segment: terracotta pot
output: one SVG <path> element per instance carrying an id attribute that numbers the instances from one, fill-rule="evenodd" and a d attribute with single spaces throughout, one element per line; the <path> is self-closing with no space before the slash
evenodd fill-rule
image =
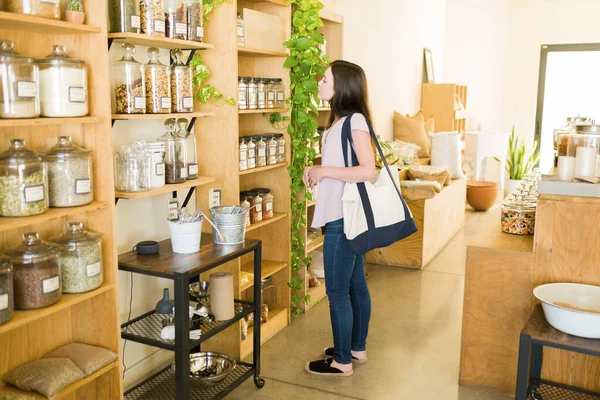
<path id="1" fill-rule="evenodd" d="M 85 19 L 85 13 L 76 11 L 65 11 L 65 21 L 77 24 L 83 24 Z"/>
<path id="2" fill-rule="evenodd" d="M 467 201 L 476 211 L 485 211 L 491 208 L 494 204 L 497 198 L 498 192 L 498 184 L 494 182 L 484 181 L 471 181 L 467 183 Z"/>

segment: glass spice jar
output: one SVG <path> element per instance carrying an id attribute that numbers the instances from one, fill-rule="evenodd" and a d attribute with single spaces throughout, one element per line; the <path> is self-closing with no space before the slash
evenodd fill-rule
<path id="1" fill-rule="evenodd" d="M 140 17 L 139 0 L 109 0 L 108 14 L 109 16 L 109 32 L 114 33 L 128 32 L 129 33 L 140 33 L 141 24 Z"/>
<path id="2" fill-rule="evenodd" d="M 277 163 L 285 163 L 286 161 L 286 142 L 283 134 L 275 134 L 274 137 L 276 139 L 277 145 Z"/>
<path id="3" fill-rule="evenodd" d="M 60 0 L 7 0 L 5 6 L 5 11 L 26 15 L 31 15 L 43 18 L 60 20 Z"/>
<path id="4" fill-rule="evenodd" d="M 146 95 L 145 91 L 143 69 L 141 64 L 135 60 L 134 55 L 136 50 L 135 46 L 129 43 L 124 43 L 122 46 L 123 56 L 120 60 L 113 64 L 111 71 L 114 97 L 113 98 L 113 108 L 117 114 L 142 114 L 146 113 Z"/>
<path id="5" fill-rule="evenodd" d="M 169 38 L 184 40 L 187 40 L 187 35 L 188 31 L 187 24 L 187 8 L 183 0 L 163 0 L 164 4 L 165 20 L 166 24 L 165 29 L 165 36 Z"/>
<path id="6" fill-rule="evenodd" d="M 263 201 L 257 192 L 248 191 L 247 192 L 243 192 L 247 199 L 250 204 L 250 216 L 251 224 L 254 224 L 263 220 L 262 209 L 262 203 Z"/>
<path id="7" fill-rule="evenodd" d="M 266 109 L 267 107 L 267 89 L 266 80 L 261 78 L 255 78 L 254 81 L 257 85 L 257 95 L 258 109 Z"/>
<path id="8" fill-rule="evenodd" d="M 177 132 L 177 136 L 186 140 L 186 156 L 188 173 L 186 179 L 189 180 L 197 179 L 199 175 L 198 161 L 197 150 L 197 143 L 196 139 L 195 130 L 188 131 L 187 128 L 189 121 L 185 118 L 180 118 L 176 121 L 179 127 L 179 131 Z"/>
<path id="9" fill-rule="evenodd" d="M 167 130 L 166 134 L 157 139 L 164 142 L 165 142 L 165 180 L 167 184 L 175 184 L 185 182 L 187 178 L 187 162 L 186 139 L 176 136 L 175 131 L 175 119 L 169 119 L 164 123 Z"/>
<path id="10" fill-rule="evenodd" d="M 159 59 L 159 49 L 152 47 L 148 49 L 149 62 L 144 67 L 144 74 L 146 94 L 146 111 L 151 114 L 164 113 L 171 113 L 171 89 L 169 67 L 161 63 Z"/>
<path id="11" fill-rule="evenodd" d="M 569 136 L 567 150 L 567 156 L 576 157 L 577 149 L 579 147 L 593 147 L 600 150 L 600 125 L 586 124 L 575 125 L 575 130 Z"/>
<path id="12" fill-rule="evenodd" d="M 262 140 L 266 143 L 267 147 L 267 165 L 272 165 L 277 164 L 277 143 L 275 139 L 274 140 L 274 135 L 264 135 Z"/>
<path id="13" fill-rule="evenodd" d="M 41 155 L 30 150 L 26 146 L 25 139 L 11 139 L 9 148 L 0 154 L 0 216 L 7 217 L 18 217 L 42 214 L 49 209 L 47 167 L 43 160 Z"/>
<path id="14" fill-rule="evenodd" d="M 237 45 L 243 47 L 246 45 L 245 40 L 245 23 L 240 12 L 238 12 L 237 15 L 237 19 L 236 23 L 237 29 L 236 28 L 237 36 Z"/>
<path id="15" fill-rule="evenodd" d="M 253 141 L 252 137 L 245 137 L 245 141 L 247 146 L 247 159 L 248 169 L 252 169 L 256 168 L 256 145 Z"/>
<path id="16" fill-rule="evenodd" d="M 151 188 L 160 188 L 165 186 L 165 165 L 164 161 L 165 149 L 165 142 L 152 142 L 147 144 L 147 152 L 149 153 L 151 161 L 150 169 L 151 181 Z"/>
<path id="17" fill-rule="evenodd" d="M 164 11 L 164 5 L 163 0 L 140 0 L 140 19 L 141 33 L 151 35 L 164 37 L 166 32 L 165 16 Z"/>
<path id="18" fill-rule="evenodd" d="M 92 160 L 90 151 L 77 146 L 73 144 L 70 136 L 59 136 L 56 144 L 46 155 L 45 159 L 47 163 L 48 172 L 49 202 L 50 207 L 72 207 L 84 205 L 91 203 L 93 199 Z"/>
<path id="19" fill-rule="evenodd" d="M 273 80 L 269 79 L 265 79 L 264 81 L 266 86 L 267 94 L 266 108 L 273 109 L 271 108 L 276 108 L 277 104 L 277 86 L 274 79 Z"/>
<path id="20" fill-rule="evenodd" d="M 13 274 L 13 268 L 9 259 L 5 257 L 0 257 L 0 325 L 4 324 L 12 319 L 14 311 L 14 297 Z"/>
<path id="21" fill-rule="evenodd" d="M 246 82 L 243 80 L 247 79 L 243 77 L 238 77 L 238 109 L 241 110 L 247 110 L 248 108 L 248 104 L 247 100 L 248 96 L 248 86 Z"/>
<path id="22" fill-rule="evenodd" d="M 9 40 L 0 41 L 0 118 L 34 118 L 40 116 L 39 79 L 39 69 L 32 58 L 21 56 L 13 50 L 13 42 Z"/>
<path id="23" fill-rule="evenodd" d="M 187 65 L 183 59 L 183 52 L 176 48 L 172 53 L 173 63 L 170 70 L 171 74 L 170 82 L 171 84 L 171 108 L 173 113 L 177 113 L 194 112 L 194 104 L 192 82 L 192 73 L 191 68 Z"/>
<path id="24" fill-rule="evenodd" d="M 251 225 L 250 208 L 251 206 L 244 193 L 242 191 L 240 194 L 240 206 L 245 208 L 247 210 L 246 215 L 246 226 L 250 226 Z"/>
<path id="25" fill-rule="evenodd" d="M 247 84 L 247 99 L 248 109 L 253 110 L 258 109 L 258 86 L 254 79 L 250 77 L 245 77 L 243 81 Z"/>
<path id="26" fill-rule="evenodd" d="M 146 146 L 144 142 L 138 142 L 128 145 L 122 145 L 120 151 L 115 158 L 115 190 L 121 192 L 141 192 L 148 191 L 151 186 L 151 172 L 150 168 L 151 162 L 150 154 L 146 151 Z"/>
<path id="27" fill-rule="evenodd" d="M 274 81 L 276 93 L 276 107 L 279 108 L 284 108 L 285 106 L 285 92 L 282 78 L 278 78 L 274 80 Z"/>
<path id="28" fill-rule="evenodd" d="M 262 136 L 253 136 L 252 139 L 256 147 L 256 151 L 257 155 L 256 160 L 256 166 L 259 167 L 263 167 L 267 165 L 267 146 L 265 142 L 263 140 Z"/>
<path id="29" fill-rule="evenodd" d="M 9 257 L 13 266 L 14 282 L 14 303 L 15 309 L 24 310 L 43 308 L 59 302 L 62 296 L 62 288 L 60 276 L 60 265 L 58 259 L 58 250 L 54 245 L 40 240 L 39 234 L 35 232 L 22 234 L 22 241 L 19 245 L 5 250 L 5 254 Z"/>
<path id="30" fill-rule="evenodd" d="M 244 171 L 248 169 L 248 147 L 246 144 L 245 138 L 240 138 L 239 141 L 239 169 L 240 171 Z"/>
<path id="31" fill-rule="evenodd" d="M 187 20 L 188 36 L 188 40 L 198 42 L 203 42 L 204 36 L 204 21 L 203 0 L 186 0 L 187 12 Z"/>
<path id="32" fill-rule="evenodd" d="M 262 216 L 263 220 L 271 219 L 274 215 L 273 206 L 274 199 L 269 188 L 255 188 L 250 191 L 255 192 L 262 198 Z"/>

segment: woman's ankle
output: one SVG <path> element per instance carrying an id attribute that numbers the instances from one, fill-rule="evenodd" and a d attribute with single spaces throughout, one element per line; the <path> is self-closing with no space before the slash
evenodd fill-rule
<path id="1" fill-rule="evenodd" d="M 340 370 L 343 372 L 349 372 L 353 370 L 353 366 L 352 363 L 346 364 L 341 364 L 337 362 L 334 360 L 332 360 L 331 366 Z"/>
<path id="2" fill-rule="evenodd" d="M 360 360 L 363 360 L 367 358 L 367 354 L 366 350 L 362 351 L 356 351 L 352 350 L 351 352 L 352 356 Z"/>

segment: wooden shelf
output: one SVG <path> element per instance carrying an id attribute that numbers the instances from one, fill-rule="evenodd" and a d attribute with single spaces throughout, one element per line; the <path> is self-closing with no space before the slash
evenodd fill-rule
<path id="1" fill-rule="evenodd" d="M 100 33 L 102 28 L 95 26 L 90 26 L 83 24 L 76 24 L 68 22 L 32 16 L 6 12 L 0 12 L 0 25 L 1 29 L 20 30 L 39 33 L 64 35 L 79 34 Z"/>
<path id="2" fill-rule="evenodd" d="M 320 17 L 322 20 L 332 22 L 338 24 L 342 24 L 344 20 L 343 16 L 335 14 L 336 13 L 332 10 L 326 8 L 322 8 L 319 12 Z"/>
<path id="3" fill-rule="evenodd" d="M 238 46 L 238 53 L 240 56 L 244 56 L 267 57 L 288 57 L 289 54 L 286 52 L 277 52 L 266 50 L 257 49 Z"/>
<path id="4" fill-rule="evenodd" d="M 246 170 L 244 171 L 240 171 L 240 176 L 242 176 L 261 172 L 284 167 L 288 167 L 288 163 L 279 163 L 277 164 L 269 165 L 264 167 L 260 167 Z"/>
<path id="5" fill-rule="evenodd" d="M 285 1 L 287 0 L 248 0 L 249 2 L 256 3 L 268 3 L 284 6 L 288 7 L 286 6 L 290 5 Z"/>
<path id="6" fill-rule="evenodd" d="M 288 324 L 288 320 L 289 308 L 276 308 L 269 310 L 269 319 L 266 323 L 261 323 L 261 345 L 270 339 L 282 330 L 286 328 Z M 252 353 L 253 333 L 253 326 L 249 326 L 247 338 L 246 340 L 241 341 L 241 358 L 243 359 Z"/>
<path id="7" fill-rule="evenodd" d="M 168 184 L 161 188 L 152 189 L 148 191 L 144 192 L 137 192 L 133 193 L 123 192 L 115 192 L 115 197 L 122 199 L 138 199 L 156 196 L 161 194 L 170 193 L 174 191 L 205 185 L 216 181 L 216 179 L 211 177 L 199 177 L 196 179 L 187 181 L 183 183 L 179 184 Z"/>
<path id="8" fill-rule="evenodd" d="M 283 213 L 275 212 L 273 217 L 267 220 L 266 220 L 253 224 L 246 229 L 247 231 L 248 232 L 256 230 L 265 226 L 276 222 L 287 217 L 288 215 L 287 213 Z"/>
<path id="9" fill-rule="evenodd" d="M 189 113 L 181 113 L 159 114 L 112 114 L 112 120 L 152 120 L 174 118 L 200 118 L 213 116 L 216 115 L 212 112 L 193 112 Z"/>
<path id="10" fill-rule="evenodd" d="M 307 202 L 306 207 L 307 208 L 315 206 L 317 202 L 316 200 L 312 200 L 314 201 Z"/>
<path id="11" fill-rule="evenodd" d="M 197 50 L 212 49 L 215 47 L 211 44 L 178 39 L 173 39 L 157 36 L 134 33 L 108 33 L 108 39 L 118 42 L 126 42 L 138 45 L 156 47 L 167 49 L 180 49 L 187 50 L 192 49 Z"/>
<path id="12" fill-rule="evenodd" d="M 318 279 L 321 285 L 311 288 L 309 287 L 307 290 L 307 294 L 311 296 L 310 304 L 306 304 L 306 310 L 308 310 L 315 306 L 318 302 L 322 301 L 326 296 L 327 298 L 326 291 L 325 279 Z"/>
<path id="13" fill-rule="evenodd" d="M 63 118 L 43 118 L 45 117 L 28 119 L 0 119 L 0 128 L 10 127 L 41 126 L 75 124 L 87 124 L 100 123 L 104 121 L 104 117 L 94 116 L 85 116 L 87 117 Z"/>
<path id="14" fill-rule="evenodd" d="M 51 208 L 45 213 L 38 215 L 26 217 L 0 217 L 0 232 L 3 232 L 28 226 L 39 224 L 45 222 L 59 219 L 64 217 L 76 215 L 90 212 L 106 208 L 109 203 L 97 201 L 93 201 L 93 202 L 85 206 L 65 208 Z"/>
<path id="15" fill-rule="evenodd" d="M 259 114 L 266 113 L 264 114 L 279 113 L 285 113 L 289 111 L 287 108 L 278 108 L 274 109 L 267 109 L 247 110 L 240 110 L 237 112 L 241 115 L 250 114 Z"/>
<path id="16" fill-rule="evenodd" d="M 12 319 L 4 325 L 0 325 L 0 335 L 39 319 L 46 317 L 70 307 L 74 305 L 95 297 L 101 294 L 114 289 L 114 284 L 105 284 L 94 291 L 78 294 L 63 294 L 59 302 L 51 306 L 42 309 L 23 311 L 15 311 Z"/>
<path id="17" fill-rule="evenodd" d="M 314 250 L 315 250 L 322 246 L 324 242 L 324 236 L 320 236 L 311 242 L 307 244 L 307 254 Z"/>
<path id="18" fill-rule="evenodd" d="M 287 267 L 289 265 L 285 262 L 281 262 L 265 260 L 262 260 L 262 273 L 261 280 L 273 275 Z M 254 270 L 254 262 L 252 261 L 241 266 L 241 270 L 245 272 L 253 274 Z M 254 283 L 253 281 L 240 286 L 240 291 L 244 291 L 248 289 L 253 287 Z"/>

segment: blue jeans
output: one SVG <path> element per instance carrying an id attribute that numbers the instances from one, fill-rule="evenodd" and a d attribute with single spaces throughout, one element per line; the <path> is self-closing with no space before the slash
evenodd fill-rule
<path id="1" fill-rule="evenodd" d="M 364 269 L 364 257 L 347 251 L 344 245 L 345 240 L 343 218 L 326 224 L 326 230 L 323 249 L 326 290 L 330 305 L 330 313 L 335 349 L 334 360 L 341 364 L 348 364 L 352 363 L 351 351 L 366 351 L 366 342 L 371 312 L 371 300 Z"/>

